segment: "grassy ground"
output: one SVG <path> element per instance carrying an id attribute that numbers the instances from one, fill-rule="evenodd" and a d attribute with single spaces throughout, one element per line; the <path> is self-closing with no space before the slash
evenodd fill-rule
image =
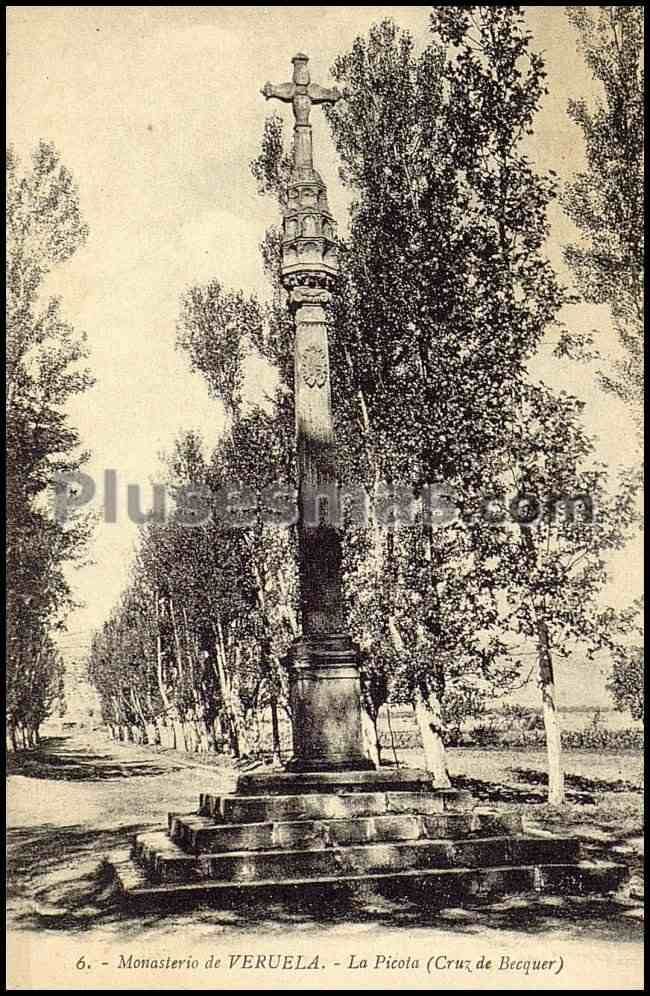
<path id="1" fill-rule="evenodd" d="M 447 751 L 450 775 L 455 784 L 469 788 L 476 798 L 499 808 L 521 811 L 529 827 L 557 833 L 571 833 L 582 838 L 584 856 L 626 862 L 631 872 L 630 891 L 637 896 L 643 897 L 644 813 L 644 761 L 642 752 L 564 751 L 564 759 L 569 803 L 560 809 L 545 804 L 545 752 L 524 750 L 480 750 L 459 748 Z M 402 751 L 397 754 L 400 763 L 417 766 L 423 763 L 421 751 Z"/>

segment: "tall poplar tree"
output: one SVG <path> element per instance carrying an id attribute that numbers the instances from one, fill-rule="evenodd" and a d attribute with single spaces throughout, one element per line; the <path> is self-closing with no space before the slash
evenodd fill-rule
<path id="1" fill-rule="evenodd" d="M 585 301 L 608 306 L 618 343 L 603 341 L 603 331 L 597 333 L 597 343 L 603 365 L 599 378 L 604 389 L 628 403 L 641 433 L 643 390 L 644 194 L 644 133 L 643 4 L 567 6 L 567 16 L 577 32 L 580 50 L 596 84 L 595 99 L 571 100 L 567 112 L 582 132 L 586 164 L 566 186 L 562 204 L 583 238 L 565 248 L 565 258 L 573 273 L 579 292 Z"/>
<path id="2" fill-rule="evenodd" d="M 70 398 L 88 388 L 93 381 L 82 364 L 86 357 L 84 338 L 65 320 L 59 299 L 44 295 L 44 282 L 50 271 L 66 262 L 85 241 L 88 232 L 81 216 L 78 193 L 72 177 L 53 145 L 42 142 L 35 149 L 30 167 L 25 168 L 11 148 L 7 157 L 7 336 L 6 403 L 8 464 L 7 475 L 7 723 L 15 747 L 31 745 L 54 700 L 62 694 L 63 666 L 53 639 L 71 605 L 71 593 L 63 571 L 66 564 L 82 556 L 89 526 L 82 516 L 71 516 L 66 523 L 58 522 L 52 512 L 50 491 L 61 474 L 76 471 L 84 460 L 78 433 L 70 423 L 65 410 Z"/>

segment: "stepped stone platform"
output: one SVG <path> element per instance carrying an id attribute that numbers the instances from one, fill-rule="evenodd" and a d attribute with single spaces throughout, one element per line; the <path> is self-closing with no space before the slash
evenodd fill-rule
<path id="1" fill-rule="evenodd" d="M 616 891 L 628 875 L 625 865 L 581 861 L 578 838 L 525 833 L 520 815 L 476 806 L 469 792 L 456 789 L 435 789 L 427 772 L 384 769 L 379 771 L 299 774 L 275 772 L 240 777 L 235 794 L 201 795 L 196 813 L 169 813 L 167 828 L 136 835 L 131 851 L 114 854 L 112 862 L 124 901 L 136 904 L 212 901 L 226 905 L 241 897 L 270 896 L 280 899 L 298 894 L 314 900 L 329 890 L 352 892 L 363 886 L 388 897 L 415 896 L 429 905 L 516 893 L 604 894 Z"/>

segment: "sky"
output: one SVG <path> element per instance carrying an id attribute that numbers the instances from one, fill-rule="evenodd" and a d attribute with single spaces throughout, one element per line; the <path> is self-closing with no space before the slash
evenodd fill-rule
<path id="1" fill-rule="evenodd" d="M 70 417 L 93 456 L 85 471 L 97 482 L 96 508 L 101 507 L 104 471 L 115 470 L 118 483 L 118 522 L 98 524 L 90 553 L 91 563 L 70 575 L 77 597 L 86 604 L 72 614 L 61 646 L 69 653 L 81 652 L 93 628 L 101 623 L 126 583 L 137 530 L 126 514 L 126 484 L 139 483 L 147 507 L 151 481 L 162 480 L 161 453 L 170 450 L 178 434 L 194 428 L 211 448 L 224 428 L 223 411 L 174 345 L 180 295 L 189 286 L 218 278 L 226 287 L 264 295 L 267 290 L 258 249 L 266 228 L 278 220 L 275 204 L 258 196 L 248 163 L 257 156 L 265 117 L 273 109 L 258 92 L 267 80 L 278 83 L 291 78 L 291 57 L 300 50 L 309 54 L 312 79 L 328 86 L 330 64 L 376 21 L 391 15 L 422 44 L 427 36 L 428 6 L 374 7 L 12 6 L 8 7 L 8 139 L 24 161 L 41 138 L 53 142 L 78 183 L 82 211 L 91 233 L 85 246 L 51 278 L 47 290 L 61 296 L 66 319 L 87 335 L 95 387 L 69 404 Z M 541 169 L 553 168 L 564 178 L 583 165 L 581 134 L 565 113 L 569 97 L 594 96 L 593 83 L 577 49 L 575 35 L 561 7 L 533 6 L 525 8 L 537 48 L 546 54 L 549 94 L 537 119 L 530 152 Z M 623 406 L 599 390 L 592 371 L 552 359 L 550 339 L 536 362 L 535 373 L 588 401 L 586 418 L 604 460 L 615 464 L 634 461 L 633 425 Z M 321 113 L 313 113 L 315 163 L 328 184 L 332 211 L 343 226 L 348 198 L 338 182 L 336 156 Z M 626 603 L 641 590 L 641 560 L 636 547 L 615 560 L 615 581 L 607 594 L 614 603 Z M 562 245 L 577 235 L 568 219 L 554 205 L 548 254 L 562 271 Z M 607 311 L 582 305 L 564 315 L 573 328 L 609 330 Z"/>

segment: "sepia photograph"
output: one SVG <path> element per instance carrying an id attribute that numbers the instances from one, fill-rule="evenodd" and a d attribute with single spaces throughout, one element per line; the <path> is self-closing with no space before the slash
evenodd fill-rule
<path id="1" fill-rule="evenodd" d="M 644 918 L 643 378 L 644 316 L 644 5 L 435 5 L 423 6 L 7 6 L 6 271 L 6 872 L 7 990 L 642 990 Z"/>

